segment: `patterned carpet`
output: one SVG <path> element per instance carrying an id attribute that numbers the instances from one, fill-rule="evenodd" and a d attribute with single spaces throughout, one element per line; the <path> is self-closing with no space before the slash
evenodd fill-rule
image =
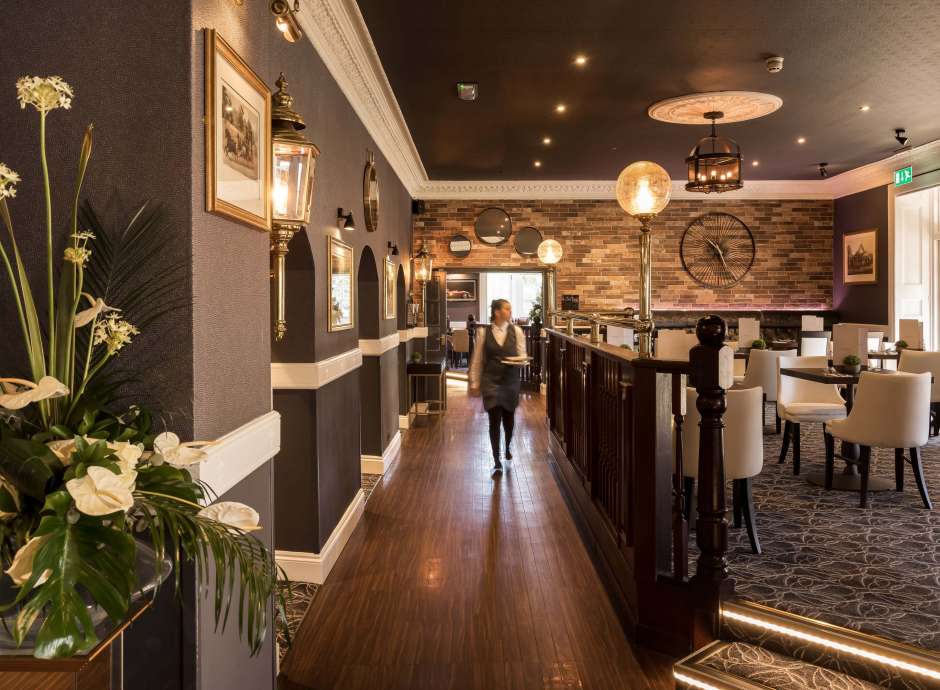
<path id="1" fill-rule="evenodd" d="M 318 588 L 318 584 L 298 582 L 283 582 L 280 587 L 286 601 L 285 616 L 278 616 L 276 640 L 278 647 L 279 657 L 282 661 L 288 649 L 288 630 L 292 638 L 309 607 Z M 366 502 L 381 479 L 381 475 L 361 474 L 361 484 Z"/>
<path id="2" fill-rule="evenodd" d="M 792 450 L 785 465 L 777 464 L 782 437 L 771 433 L 765 435 L 763 472 L 753 480 L 758 533 L 764 553 L 758 557 L 750 552 L 745 530 L 731 528 L 728 561 L 739 597 L 849 628 L 940 651 L 940 503 L 932 512 L 925 509 L 918 495 L 910 468 L 906 466 L 904 492 L 886 491 L 870 494 L 868 509 L 859 508 L 857 492 L 826 491 L 805 481 L 806 474 L 824 469 L 824 450 L 821 424 L 803 424 L 802 433 L 801 476 L 792 476 Z M 940 440 L 933 438 L 922 452 L 927 486 L 935 501 L 940 501 Z M 873 450 L 873 475 L 894 481 L 894 456 L 892 450 Z M 773 410 L 769 405 L 767 418 L 772 424 Z"/>

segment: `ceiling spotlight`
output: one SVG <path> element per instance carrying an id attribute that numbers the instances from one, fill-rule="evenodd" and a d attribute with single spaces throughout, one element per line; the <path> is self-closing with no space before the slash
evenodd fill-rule
<path id="1" fill-rule="evenodd" d="M 457 82 L 456 87 L 458 99 L 466 101 L 473 101 L 477 99 L 478 95 L 478 83 L 472 82 Z"/>
<path id="2" fill-rule="evenodd" d="M 806 141 L 805 137 L 802 137 L 802 136 L 797 139 L 797 143 L 800 144 L 804 144 Z"/>
<path id="3" fill-rule="evenodd" d="M 551 145 L 552 141 L 551 137 L 546 136 L 542 138 L 542 141 L 543 145 L 547 145 L 545 146 Z"/>
<path id="4" fill-rule="evenodd" d="M 896 128 L 895 131 L 895 138 L 902 147 L 906 146 L 909 141 L 909 137 L 906 136 L 906 130 L 903 128 Z"/>
<path id="5" fill-rule="evenodd" d="M 555 111 L 558 113 L 562 113 L 566 112 L 567 108 L 565 104 L 564 103 L 560 103 L 555 106 Z"/>
<path id="6" fill-rule="evenodd" d="M 751 164 L 752 164 L 753 167 L 755 167 L 759 166 L 759 161 L 757 160 L 753 160 Z"/>
<path id="7" fill-rule="evenodd" d="M 303 35 L 299 24 L 295 15 L 299 12 L 300 8 L 299 0 L 294 0 L 293 6 L 286 0 L 272 0 L 270 7 L 271 12 L 275 15 L 275 23 L 277 28 L 288 42 L 293 43 L 300 39 Z"/>
<path id="8" fill-rule="evenodd" d="M 588 60 L 587 56 L 582 54 L 578 54 L 574 59 L 574 64 L 579 67 L 582 67 L 586 65 Z"/>
<path id="9" fill-rule="evenodd" d="M 863 112 L 867 112 L 871 109 L 870 105 L 864 104 L 859 106 L 859 110 Z"/>
<path id="10" fill-rule="evenodd" d="M 344 208 L 338 208 L 337 213 L 337 227 L 342 230 L 353 231 L 355 230 L 355 223 L 354 223 L 352 211 L 344 212 Z"/>
<path id="11" fill-rule="evenodd" d="M 533 162 L 533 166 L 536 168 L 540 168 L 542 165 L 541 161 L 539 160 L 534 160 Z"/>
<path id="12" fill-rule="evenodd" d="M 823 162 L 818 164 L 818 169 L 819 173 L 822 178 L 828 178 L 828 172 L 827 167 L 829 163 Z"/>

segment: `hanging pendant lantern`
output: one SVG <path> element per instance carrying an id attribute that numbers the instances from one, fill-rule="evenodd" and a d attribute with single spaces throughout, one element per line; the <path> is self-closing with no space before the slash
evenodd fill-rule
<path id="1" fill-rule="evenodd" d="M 712 111 L 704 114 L 705 119 L 711 120 L 711 134 L 698 142 L 686 160 L 688 167 L 688 181 L 685 190 L 706 193 L 732 191 L 743 187 L 740 147 L 735 141 L 717 134 L 716 121 L 724 116 L 722 112 Z"/>

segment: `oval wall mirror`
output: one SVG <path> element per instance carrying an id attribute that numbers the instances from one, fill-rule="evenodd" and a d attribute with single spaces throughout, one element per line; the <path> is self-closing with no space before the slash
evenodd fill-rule
<path id="1" fill-rule="evenodd" d="M 492 246 L 503 244 L 510 238 L 512 225 L 510 217 L 502 208 L 490 207 L 480 213 L 475 222 L 475 233 L 479 240 L 485 244 Z"/>
<path id="2" fill-rule="evenodd" d="M 366 230 L 370 232 L 374 232 L 378 229 L 379 213 L 379 186 L 374 156 L 373 152 L 369 152 L 369 157 L 364 171 L 363 184 L 363 201 Z"/>
<path id="3" fill-rule="evenodd" d="M 462 234 L 458 234 L 451 237 L 449 241 L 449 251 L 455 256 L 459 258 L 465 258 L 471 253 L 471 240 Z"/>
<path id="4" fill-rule="evenodd" d="M 515 250 L 522 256 L 528 257 L 537 255 L 538 248 L 543 239 L 542 235 L 539 230 L 530 226 L 523 228 L 517 232 L 514 242 Z"/>

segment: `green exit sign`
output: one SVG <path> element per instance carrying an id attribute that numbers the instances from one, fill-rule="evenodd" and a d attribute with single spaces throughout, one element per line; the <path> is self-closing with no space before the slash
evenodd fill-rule
<path id="1" fill-rule="evenodd" d="M 900 186 L 908 184 L 912 182 L 913 176 L 912 166 L 907 166 L 907 167 L 894 171 L 894 182 L 895 186 Z"/>

